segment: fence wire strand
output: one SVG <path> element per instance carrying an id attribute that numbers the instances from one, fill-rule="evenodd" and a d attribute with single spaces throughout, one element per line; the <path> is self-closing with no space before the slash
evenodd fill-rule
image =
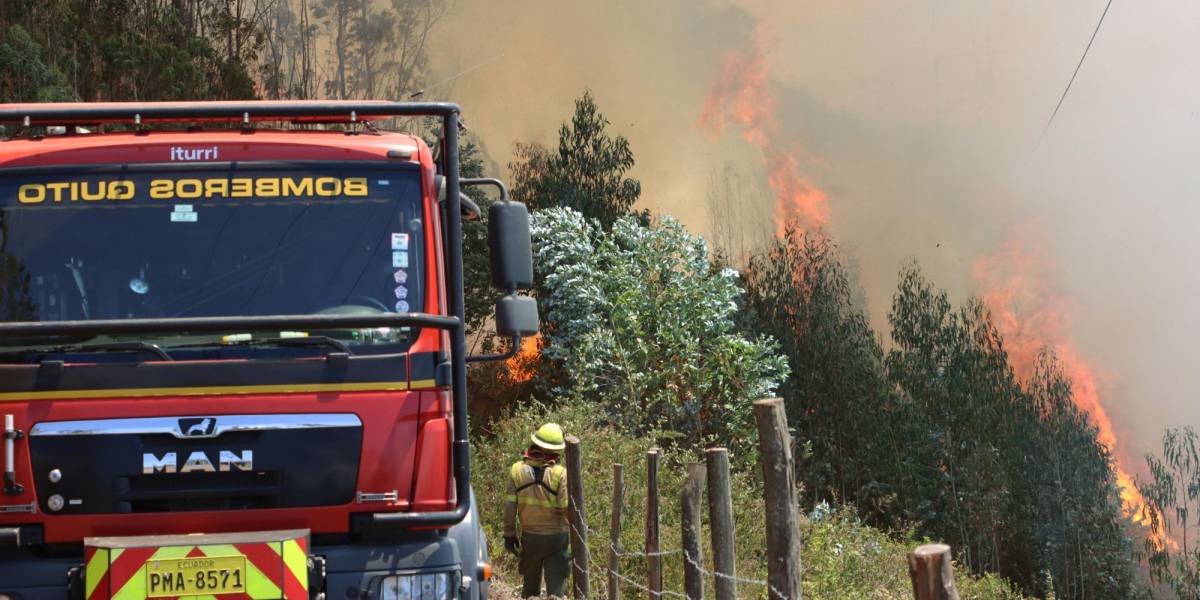
<path id="1" fill-rule="evenodd" d="M 706 577 L 720 578 L 742 584 L 757 586 L 769 590 L 772 598 L 789 598 L 766 580 L 747 578 L 708 570 L 681 548 L 651 552 L 625 552 L 588 525 L 577 507 L 571 502 L 571 506 L 585 530 L 581 532 L 569 518 L 569 525 L 576 535 L 584 539 L 590 539 L 593 535 L 601 539 L 618 558 L 643 558 L 653 556 L 672 556 L 678 554 L 682 555 L 685 561 Z M 614 576 L 619 580 L 643 593 L 657 593 L 662 597 L 670 597 L 687 598 L 686 594 L 677 591 L 665 590 L 656 592 L 619 572 L 610 570 L 589 553 L 589 565 L 582 565 L 582 571 L 586 577 L 591 577 L 593 567 L 600 577 Z M 575 561 L 574 555 L 572 561 L 573 565 Z"/>

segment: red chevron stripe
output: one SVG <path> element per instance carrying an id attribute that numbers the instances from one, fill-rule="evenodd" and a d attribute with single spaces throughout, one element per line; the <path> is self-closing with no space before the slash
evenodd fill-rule
<path id="1" fill-rule="evenodd" d="M 232 593 L 221 594 L 217 595 L 221 600 L 254 600 L 248 593 L 242 592 L 234 592 Z M 198 547 L 196 547 L 187 555 L 189 558 L 196 557 L 203 557 L 208 556 Z M 247 572 L 247 578 L 249 575 Z"/>
<path id="2" fill-rule="evenodd" d="M 284 581 L 284 598 L 287 600 L 306 600 L 309 596 L 307 588 L 307 582 L 300 581 L 284 563 L 283 573 Z M 307 556 L 308 548 L 308 537 L 300 537 L 293 540 L 300 550 Z M 301 576 L 307 578 L 307 572 Z M 284 542 L 284 547 L 289 542 Z"/>
<path id="3" fill-rule="evenodd" d="M 112 563 L 109 571 L 113 590 L 118 591 L 136 574 L 141 567 L 158 549 L 156 546 L 147 548 L 126 548 Z"/>
<path id="4" fill-rule="evenodd" d="M 86 600 L 104 600 L 110 597 L 110 583 L 111 567 L 108 567 L 98 582 L 92 593 Z M 97 552 L 97 549 L 93 547 L 85 547 L 85 569 Z M 86 581 L 86 572 L 85 574 L 85 583 Z"/>
<path id="5" fill-rule="evenodd" d="M 309 597 L 306 583 L 299 580 L 284 563 L 282 572 L 283 580 L 283 584 L 281 588 L 283 592 L 283 598 L 286 600 L 305 600 Z"/>
<path id="6" fill-rule="evenodd" d="M 107 571 L 100 579 L 91 596 L 86 600 L 105 600 L 111 597 L 110 591 L 111 571 Z"/>
<path id="7" fill-rule="evenodd" d="M 266 543 L 252 543 L 250 544 L 235 544 L 235 548 L 241 553 L 261 572 L 266 576 L 278 587 L 282 589 L 281 575 L 284 568 L 281 555 L 277 553 Z"/>

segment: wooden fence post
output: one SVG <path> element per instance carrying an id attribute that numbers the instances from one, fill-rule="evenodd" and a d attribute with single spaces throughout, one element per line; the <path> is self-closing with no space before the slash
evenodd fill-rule
<path id="1" fill-rule="evenodd" d="M 701 510 L 700 505 L 705 483 L 705 465 L 701 463 L 689 463 L 687 470 L 687 478 L 681 495 L 682 545 L 684 556 L 684 591 L 688 600 L 701 600 L 703 596 L 703 582 L 701 545 L 700 541 L 701 531 Z"/>
<path id="2" fill-rule="evenodd" d="M 920 546 L 908 555 L 908 566 L 915 600 L 959 600 L 959 596 L 955 585 L 951 557 L 951 548 L 944 544 L 928 544 Z"/>
<path id="3" fill-rule="evenodd" d="M 763 467 L 765 515 L 767 535 L 767 558 L 769 593 L 770 600 L 801 600 L 801 563 L 798 506 L 793 484 L 791 442 L 782 399 L 775 398 L 755 402 L 753 407 L 759 435 L 759 460 Z"/>
<path id="4" fill-rule="evenodd" d="M 706 450 L 707 481 L 714 568 L 714 593 L 716 600 L 736 600 L 737 592 L 735 578 L 736 574 L 732 506 L 730 487 L 728 452 L 725 448 L 711 448 Z"/>
<path id="5" fill-rule="evenodd" d="M 650 600 L 660 600 L 662 592 L 662 567 L 660 551 L 659 524 L 658 469 L 659 452 L 657 448 L 651 448 L 647 453 L 647 500 L 645 534 L 645 547 L 647 571 L 647 584 Z"/>
<path id="6" fill-rule="evenodd" d="M 623 472 L 623 464 L 613 464 L 613 487 L 612 512 L 610 528 L 610 544 L 608 562 L 608 600 L 620 600 L 620 583 L 619 579 L 620 567 L 619 555 L 621 551 L 620 539 L 622 524 L 624 491 Z"/>
<path id="7" fill-rule="evenodd" d="M 585 516 L 584 487 L 582 477 L 582 462 L 580 440 L 571 434 L 566 439 L 566 451 L 565 455 L 567 474 L 568 496 L 568 520 L 570 524 L 570 543 L 572 555 L 572 587 L 573 597 L 577 600 L 586 600 L 590 595 L 590 587 L 588 579 L 589 552 L 587 544 L 587 528 Z"/>

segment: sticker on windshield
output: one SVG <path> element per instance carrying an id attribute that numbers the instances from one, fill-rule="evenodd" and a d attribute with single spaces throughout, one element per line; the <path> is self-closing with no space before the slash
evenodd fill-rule
<path id="1" fill-rule="evenodd" d="M 396 312 L 401 313 L 406 313 L 410 311 L 410 306 L 405 300 L 401 300 L 396 302 L 395 309 L 396 307 Z"/>
<path id="2" fill-rule="evenodd" d="M 398 299 L 402 299 L 406 298 L 408 294 L 408 290 L 406 286 L 401 285 L 396 287 L 394 291 L 395 295 Z"/>
<path id="3" fill-rule="evenodd" d="M 391 233 L 391 250 L 403 250 L 407 251 L 409 246 L 409 235 L 405 233 Z"/>
<path id="4" fill-rule="evenodd" d="M 407 251 L 396 250 L 392 252 L 392 266 L 395 268 L 407 268 L 409 265 L 409 256 Z"/>
<path id="5" fill-rule="evenodd" d="M 397 270 L 394 274 L 394 279 L 397 284 L 402 284 L 406 283 L 407 279 L 407 271 L 400 269 L 402 270 Z"/>
<path id="6" fill-rule="evenodd" d="M 189 204 L 181 204 L 174 207 L 170 217 L 171 222 L 198 222 L 198 213 L 195 212 L 193 206 Z"/>

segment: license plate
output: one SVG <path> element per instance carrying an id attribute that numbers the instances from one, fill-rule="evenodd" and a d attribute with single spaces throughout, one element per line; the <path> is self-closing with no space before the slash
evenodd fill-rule
<path id="1" fill-rule="evenodd" d="M 246 578 L 246 559 L 240 555 L 228 557 L 202 557 L 160 560 L 152 560 L 146 564 L 146 581 L 147 597 L 171 597 L 193 595 L 209 595 L 245 592 Z"/>

